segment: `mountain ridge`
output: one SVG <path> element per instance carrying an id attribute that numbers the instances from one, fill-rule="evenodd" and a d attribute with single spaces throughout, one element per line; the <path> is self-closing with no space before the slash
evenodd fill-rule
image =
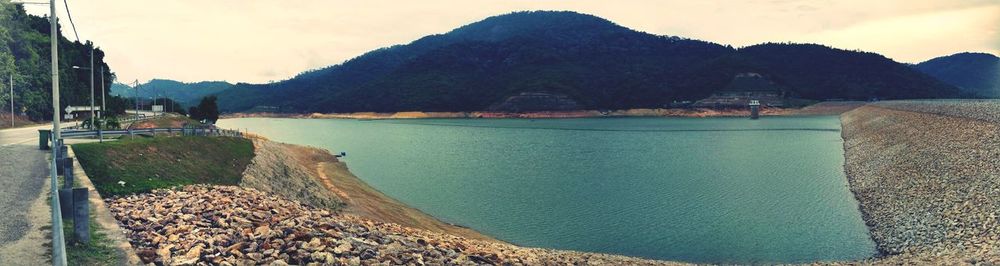
<path id="1" fill-rule="evenodd" d="M 145 83 L 139 85 L 138 96 L 131 85 L 119 83 L 114 83 L 111 87 L 110 94 L 116 96 L 127 98 L 138 97 L 142 98 L 159 97 L 165 97 L 176 101 L 186 106 L 190 106 L 193 103 L 197 103 L 202 97 L 219 93 L 235 85 L 222 81 L 183 82 L 167 79 L 153 79 Z"/>
<path id="2" fill-rule="evenodd" d="M 565 95 L 589 109 L 618 109 L 663 107 L 673 101 L 694 100 L 706 97 L 724 86 L 736 74 L 746 72 L 760 73 L 775 81 L 791 95 L 816 100 L 835 98 L 859 100 L 957 97 L 963 95 L 958 89 L 878 54 L 837 49 L 815 44 L 790 44 L 768 43 L 739 48 L 698 40 L 650 34 L 629 29 L 599 17 L 567 11 L 526 11 L 490 17 L 441 34 L 429 35 L 407 44 L 377 49 L 333 66 L 302 73 L 288 80 L 269 84 L 239 84 L 219 94 L 220 108 L 228 112 L 243 111 L 259 106 L 274 106 L 283 112 L 432 111 L 471 111 L 484 110 L 508 97 L 527 92 L 550 92 Z"/>
<path id="3" fill-rule="evenodd" d="M 913 67 L 929 75 L 959 88 L 965 92 L 969 93 L 982 97 L 1000 97 L 1000 57 L 989 53 L 963 52 L 935 58 L 913 65 Z"/>

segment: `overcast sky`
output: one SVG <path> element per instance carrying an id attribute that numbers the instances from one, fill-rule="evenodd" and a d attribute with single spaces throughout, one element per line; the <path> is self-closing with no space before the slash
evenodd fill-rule
<path id="1" fill-rule="evenodd" d="M 568 10 L 600 16 L 626 27 L 659 35 L 670 35 L 705 40 L 738 47 L 766 42 L 801 42 L 818 43 L 840 48 L 876 52 L 901 62 L 915 63 L 939 56 L 965 51 L 973 51 L 1000 54 L 1000 0 L 878 0 L 653 1 L 550 0 L 358 1 L 283 0 L 279 1 L 220 0 L 173 0 L 155 1 L 133 0 L 67 0 L 81 40 L 92 40 L 107 52 L 107 60 L 122 81 L 164 78 L 188 82 L 211 80 L 259 83 L 286 79 L 302 71 L 337 64 L 371 50 L 396 44 L 405 44 L 426 35 L 439 33 L 495 15 L 524 10 Z M 43 15 L 49 13 L 46 5 L 27 5 L 29 13 Z M 58 5 L 60 19 L 67 23 L 64 5 Z M 72 39 L 71 29 L 66 23 L 63 32 Z"/>

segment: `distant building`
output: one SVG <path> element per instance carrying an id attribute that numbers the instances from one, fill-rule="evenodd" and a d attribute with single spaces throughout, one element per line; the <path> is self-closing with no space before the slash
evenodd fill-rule
<path id="1" fill-rule="evenodd" d="M 244 112 L 251 113 L 276 113 L 280 112 L 280 108 L 276 106 L 257 105 L 250 109 Z"/>
<path id="2" fill-rule="evenodd" d="M 505 112 L 525 112 L 548 111 L 565 111 L 580 110 L 584 108 L 575 101 L 566 95 L 562 94 L 546 92 L 522 92 L 518 94 L 508 97 L 504 100 L 494 104 L 487 108 L 488 111 Z"/>
<path id="3" fill-rule="evenodd" d="M 691 107 L 704 108 L 746 108 L 751 100 L 757 100 L 761 106 L 774 107 L 783 107 L 785 104 L 784 93 L 772 82 L 759 73 L 748 72 L 736 74 L 731 82 L 724 88 L 714 93 L 709 97 L 695 102 Z"/>

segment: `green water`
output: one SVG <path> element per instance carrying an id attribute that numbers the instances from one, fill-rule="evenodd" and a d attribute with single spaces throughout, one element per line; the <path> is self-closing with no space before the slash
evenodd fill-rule
<path id="1" fill-rule="evenodd" d="M 360 121 L 354 120 L 254 119 L 228 119 L 220 122 L 220 127 L 248 129 L 280 142 L 310 145 L 348 154 L 344 159 L 355 174 L 384 193 L 446 221 L 466 226 L 517 245 L 609 253 L 658 259 L 716 263 L 768 263 L 858 259 L 870 256 L 876 252 L 843 173 L 844 158 L 838 117 L 768 117 L 757 121 L 743 118 L 626 118 L 604 119 L 443 119 Z"/>

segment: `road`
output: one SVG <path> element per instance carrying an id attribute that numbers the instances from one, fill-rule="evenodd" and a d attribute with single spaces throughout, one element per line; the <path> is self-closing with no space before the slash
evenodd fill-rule
<path id="1" fill-rule="evenodd" d="M 0 250 L 0 265 L 29 265 L 46 262 L 49 252 L 42 244 L 49 242 L 47 238 L 48 230 L 42 233 L 42 228 L 51 224 L 47 202 L 47 187 L 49 180 L 46 151 L 38 150 L 38 129 L 49 129 L 52 125 L 0 130 L 0 214 Z"/>

